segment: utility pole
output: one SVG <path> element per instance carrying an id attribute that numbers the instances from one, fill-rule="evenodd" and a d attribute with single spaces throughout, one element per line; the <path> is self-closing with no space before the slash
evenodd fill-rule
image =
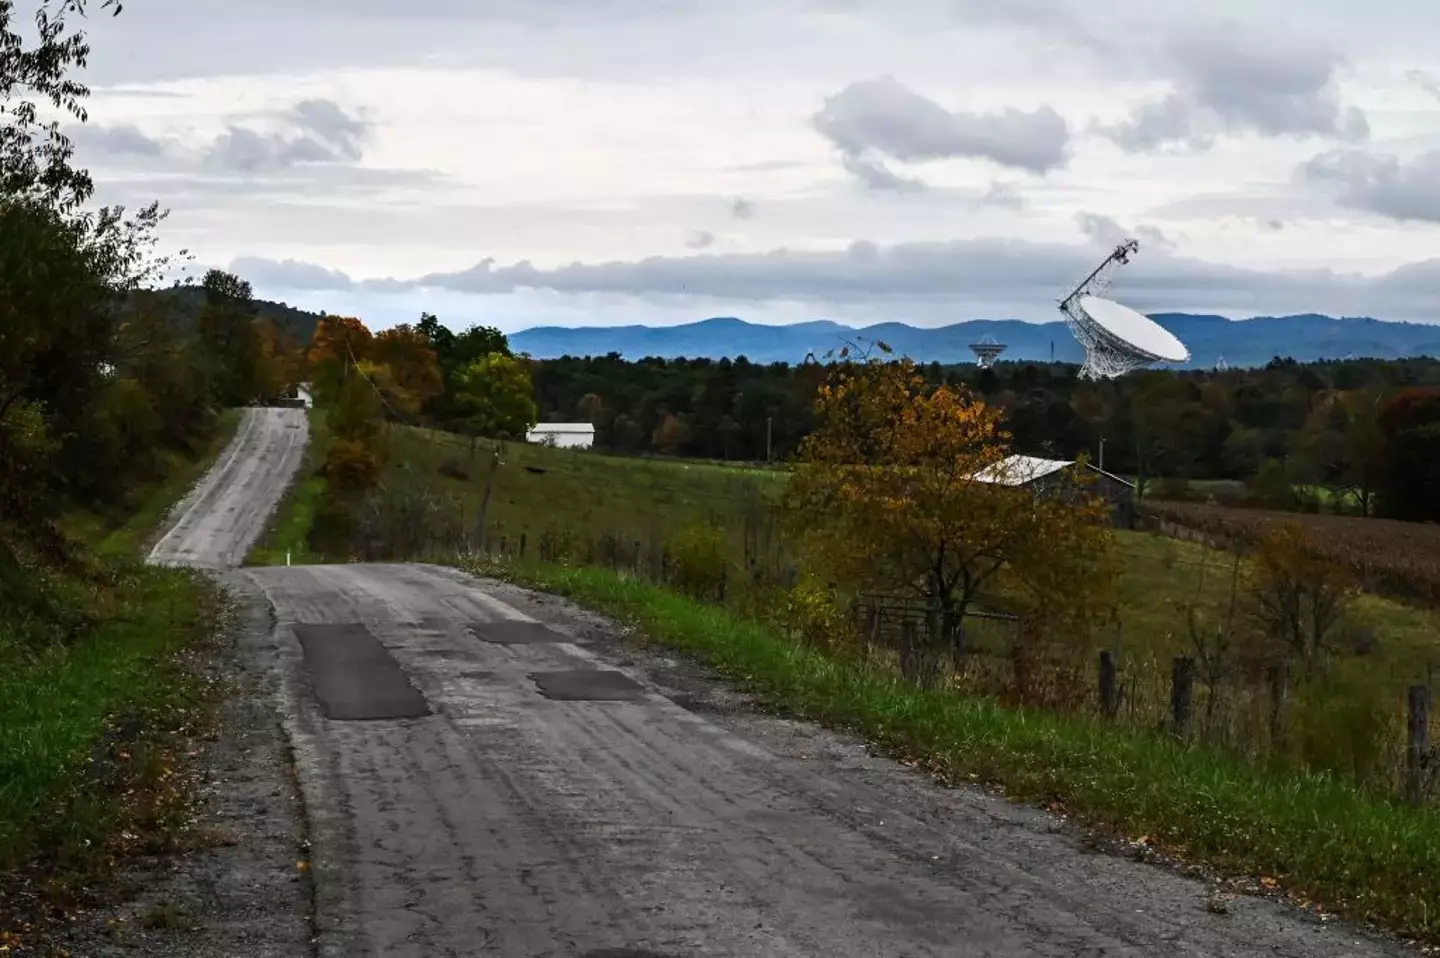
<path id="1" fill-rule="evenodd" d="M 766 460 L 767 464 L 771 462 L 772 448 L 772 431 L 773 417 L 767 415 L 766 453 Z"/>

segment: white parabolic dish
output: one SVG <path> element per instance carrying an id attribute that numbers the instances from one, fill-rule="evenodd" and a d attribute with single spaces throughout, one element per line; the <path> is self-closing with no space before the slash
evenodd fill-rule
<path id="1" fill-rule="evenodd" d="M 1165 362 L 1187 362 L 1190 358 L 1189 351 L 1177 337 L 1144 315 L 1113 300 L 1088 295 L 1080 297 L 1078 306 L 1100 330 L 1132 350 L 1156 361 Z"/>

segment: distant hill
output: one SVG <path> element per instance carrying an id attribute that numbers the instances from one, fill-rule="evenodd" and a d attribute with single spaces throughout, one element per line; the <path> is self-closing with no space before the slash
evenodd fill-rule
<path id="1" fill-rule="evenodd" d="M 294 330 L 300 343 L 309 343 L 322 315 L 273 301 L 256 299 L 251 301 L 256 315 L 262 318 L 271 319 Z M 173 303 L 179 316 L 193 321 L 204 304 L 204 290 L 198 286 L 179 286 L 163 290 L 161 294 Z"/>
<path id="2" fill-rule="evenodd" d="M 631 326 L 599 328 L 536 327 L 509 336 L 511 347 L 539 359 L 619 353 L 630 360 L 648 357 L 744 357 L 753 362 L 801 362 L 810 351 L 823 360 L 824 352 L 840 347 L 845 339 L 882 340 L 900 353 L 922 362 L 958 363 L 974 361 L 968 346 L 988 334 L 1008 347 L 1001 360 L 1050 360 L 1079 363 L 1084 353 L 1063 322 L 1037 324 L 1014 320 L 975 320 L 937 328 L 918 328 L 899 322 L 856 328 L 825 320 L 782 326 L 765 326 L 726 316 L 672 327 Z M 1315 314 L 1231 320 L 1221 316 L 1164 312 L 1151 317 L 1182 340 L 1192 352 L 1191 367 L 1210 368 L 1222 357 L 1231 366 L 1261 366 L 1277 355 L 1307 361 L 1350 357 L 1392 359 L 1413 356 L 1440 356 L 1440 325 L 1389 322 L 1368 318 L 1339 319 Z"/>

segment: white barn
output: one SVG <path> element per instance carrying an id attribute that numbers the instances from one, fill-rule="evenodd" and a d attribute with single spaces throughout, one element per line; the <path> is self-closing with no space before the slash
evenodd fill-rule
<path id="1" fill-rule="evenodd" d="M 595 432 L 594 426 L 589 423 L 539 423 L 527 432 L 526 438 L 529 443 L 543 444 L 563 448 L 576 448 L 587 449 L 593 447 Z"/>

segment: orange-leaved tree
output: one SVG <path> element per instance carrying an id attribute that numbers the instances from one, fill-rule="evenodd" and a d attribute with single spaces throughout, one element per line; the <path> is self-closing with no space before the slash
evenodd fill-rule
<path id="1" fill-rule="evenodd" d="M 356 318 L 333 316 L 323 316 L 318 323 L 305 356 L 305 372 L 311 384 L 313 393 L 318 402 L 329 403 L 337 396 L 349 365 L 370 359 L 375 338 L 362 321 Z"/>
<path id="2" fill-rule="evenodd" d="M 372 353 L 375 362 L 388 368 L 390 381 L 396 390 L 393 398 L 387 394 L 387 398 L 410 414 L 418 414 L 426 402 L 444 391 L 445 385 L 443 374 L 435 351 L 422 331 L 408 324 L 402 324 L 379 333 L 375 336 Z"/>
<path id="3" fill-rule="evenodd" d="M 848 591 L 916 596 L 926 601 L 931 642 L 943 641 L 977 601 L 1000 603 L 1032 619 L 1083 625 L 1105 615 L 1113 582 L 1112 541 L 1103 504 L 1069 479 L 1070 489 L 1054 483 L 1041 495 L 1012 474 L 1000 413 L 962 388 L 929 385 L 909 360 L 868 359 L 836 366 L 816 397 L 817 428 L 803 443 L 785 492 L 785 508 L 807 560 Z"/>

